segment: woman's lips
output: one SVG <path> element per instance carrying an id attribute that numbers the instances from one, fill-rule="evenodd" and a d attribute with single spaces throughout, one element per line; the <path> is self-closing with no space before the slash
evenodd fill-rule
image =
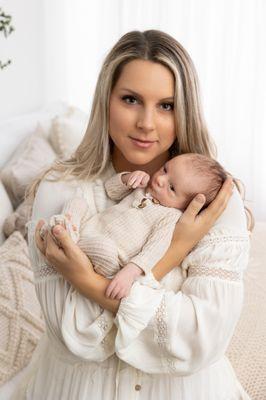
<path id="1" fill-rule="evenodd" d="M 155 142 L 156 141 L 141 141 L 137 139 L 130 137 L 130 138 L 134 144 L 138 147 L 143 148 L 148 148 L 152 146 Z"/>

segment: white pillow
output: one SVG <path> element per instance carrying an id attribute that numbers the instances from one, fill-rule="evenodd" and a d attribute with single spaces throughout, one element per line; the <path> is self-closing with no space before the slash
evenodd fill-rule
<path id="1" fill-rule="evenodd" d="M 54 150 L 60 157 L 64 158 L 68 158 L 76 149 L 82 140 L 85 133 L 88 121 L 88 117 L 85 113 L 78 109 L 73 107 L 70 107 L 64 115 L 56 116 L 52 121 L 49 137 L 48 139 L 52 146 Z"/>
<path id="2" fill-rule="evenodd" d="M 61 101 L 51 103 L 47 106 L 42 108 L 35 112 L 29 113 L 12 118 L 6 119 L 0 122 L 0 170 L 9 159 L 19 143 L 30 134 L 34 132 L 38 123 L 42 126 L 44 132 L 48 135 L 51 125 L 52 118 L 58 115 L 64 114 L 69 108 L 67 104 Z"/>
<path id="3" fill-rule="evenodd" d="M 47 140 L 42 129 L 38 126 L 35 132 L 24 140 L 19 146 L 6 166 L 1 170 L 1 178 L 13 205 L 15 209 L 23 201 L 26 187 L 31 183 L 38 174 L 52 163 L 56 157 L 56 154 Z"/>
<path id="4" fill-rule="evenodd" d="M 0 180 L 0 205 L 1 203 L 0 212 L 0 245 L 5 241 L 5 237 L 3 231 L 3 227 L 5 219 L 12 213 L 13 213 L 13 208 L 10 200 L 8 196 L 4 186 L 2 182 Z"/>

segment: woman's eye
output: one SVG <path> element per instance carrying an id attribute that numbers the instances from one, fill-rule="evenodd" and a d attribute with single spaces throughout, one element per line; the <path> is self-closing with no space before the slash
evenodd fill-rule
<path id="1" fill-rule="evenodd" d="M 174 108 L 174 104 L 172 103 L 162 103 L 163 106 L 167 106 L 169 108 L 164 108 L 165 111 L 172 111 Z"/>
<path id="2" fill-rule="evenodd" d="M 170 190 L 174 191 L 175 192 L 174 186 L 170 184 Z"/>
<path id="3" fill-rule="evenodd" d="M 133 96 L 129 95 L 126 95 L 122 97 L 122 100 L 126 102 L 128 104 L 136 104 L 131 102 L 132 101 L 127 101 L 128 99 L 133 100 L 131 99 L 135 100 L 137 99 Z"/>
<path id="4" fill-rule="evenodd" d="M 166 174 L 167 173 L 166 168 L 167 167 L 163 166 L 163 170 Z"/>

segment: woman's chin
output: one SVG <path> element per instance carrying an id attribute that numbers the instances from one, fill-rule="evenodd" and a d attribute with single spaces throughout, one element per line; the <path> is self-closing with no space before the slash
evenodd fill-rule
<path id="1" fill-rule="evenodd" d="M 128 157 L 128 160 L 131 164 L 139 166 L 144 166 L 148 164 L 152 161 L 152 160 L 151 156 L 150 158 L 146 157 L 132 157 L 129 159 Z"/>

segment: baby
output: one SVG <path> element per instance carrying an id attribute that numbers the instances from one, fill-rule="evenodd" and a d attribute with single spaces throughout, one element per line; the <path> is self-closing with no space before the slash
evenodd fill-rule
<path id="1" fill-rule="evenodd" d="M 163 256 L 170 245 L 175 225 L 191 200 L 199 193 L 204 194 L 206 199 L 204 208 L 213 200 L 227 177 L 226 172 L 218 162 L 203 155 L 188 153 L 176 157 L 168 161 L 156 172 L 150 177 L 145 171 L 124 172 L 116 174 L 105 182 L 105 190 L 110 198 L 120 202 L 91 217 L 85 197 L 77 196 L 67 202 L 62 210 L 62 214 L 51 217 L 49 223 L 44 224 L 41 230 L 41 237 L 47 229 L 51 232 L 54 225 L 61 224 L 66 228 L 72 238 L 89 257 L 96 272 L 112 279 L 106 291 L 106 297 L 120 299 L 127 296 L 133 283 L 140 275 L 149 273 L 153 267 Z"/>

